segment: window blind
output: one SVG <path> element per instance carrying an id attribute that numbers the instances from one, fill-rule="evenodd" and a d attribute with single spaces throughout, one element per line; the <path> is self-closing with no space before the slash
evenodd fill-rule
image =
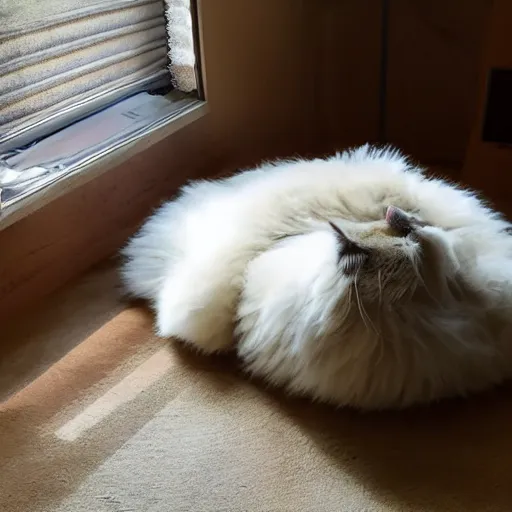
<path id="1" fill-rule="evenodd" d="M 0 154 L 31 142 L 124 97 L 146 90 L 170 85 L 171 77 L 167 68 L 167 38 L 164 0 L 0 0 Z"/>

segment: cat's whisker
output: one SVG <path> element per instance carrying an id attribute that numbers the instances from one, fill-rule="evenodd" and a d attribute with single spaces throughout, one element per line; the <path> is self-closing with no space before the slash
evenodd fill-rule
<path id="1" fill-rule="evenodd" d="M 381 269 L 379 269 L 377 273 L 379 292 L 378 302 L 379 306 L 379 312 L 382 305 L 382 276 Z"/>
<path id="2" fill-rule="evenodd" d="M 357 284 L 357 279 L 358 273 L 356 273 L 354 279 L 354 289 L 356 296 L 356 302 L 362 319 L 367 329 L 370 328 L 377 334 L 379 334 L 379 332 L 376 328 L 367 312 L 366 311 L 360 297 Z M 368 322 L 371 326 L 369 328 Z"/>
<path id="3" fill-rule="evenodd" d="M 359 295 L 357 291 L 357 286 L 354 282 L 354 288 L 356 296 L 356 302 L 359 312 L 364 324 L 367 329 L 369 328 L 367 323 L 365 315 L 363 313 L 360 302 Z"/>
<path id="4" fill-rule="evenodd" d="M 379 364 L 383 357 L 384 353 L 384 346 L 381 339 L 382 335 L 382 318 L 381 313 L 382 315 L 383 296 L 382 275 L 381 268 L 377 272 L 377 278 L 379 290 L 378 303 L 378 328 L 379 340 L 378 338 L 379 344 L 379 356 L 376 364 Z"/>
<path id="5" fill-rule="evenodd" d="M 414 266 L 413 268 L 416 274 L 417 279 L 419 283 L 423 288 L 426 292 L 428 296 L 436 305 L 440 306 L 442 305 L 438 298 L 435 297 L 431 292 L 429 287 L 426 283 L 421 273 L 418 268 Z"/>
<path id="6" fill-rule="evenodd" d="M 352 287 L 348 287 L 348 296 L 347 301 L 343 302 L 344 308 L 343 313 L 340 319 L 339 320 L 339 325 L 343 325 L 349 316 L 351 310 L 350 305 L 352 301 Z"/>

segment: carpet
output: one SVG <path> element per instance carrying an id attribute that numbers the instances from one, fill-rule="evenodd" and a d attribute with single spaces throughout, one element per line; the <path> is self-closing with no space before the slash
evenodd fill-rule
<path id="1" fill-rule="evenodd" d="M 288 397 L 244 376 L 233 357 L 200 357 L 175 342 L 160 340 L 152 334 L 152 315 L 142 306 L 124 305 L 118 298 L 113 270 L 103 266 L 2 329 L 7 335 L 0 342 L 0 391 L 5 399 L 0 409 L 0 508 L 3 512 L 48 511 L 144 512 L 341 511 L 426 511 L 503 512 L 512 510 L 512 435 L 512 390 L 505 388 L 480 396 L 401 413 L 359 414 Z"/>

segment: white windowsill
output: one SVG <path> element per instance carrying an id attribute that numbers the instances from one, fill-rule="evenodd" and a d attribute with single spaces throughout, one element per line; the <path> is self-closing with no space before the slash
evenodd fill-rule
<path id="1" fill-rule="evenodd" d="M 208 112 L 208 106 L 206 102 L 189 97 L 188 102 L 184 107 L 182 102 L 174 115 L 163 122 L 154 126 L 137 138 L 119 142 L 96 157 L 92 157 L 44 188 L 7 207 L 0 212 L 0 230 L 4 229 L 30 214 L 46 205 L 55 199 L 109 171 L 140 152 L 159 142 L 189 124 L 203 116 Z"/>

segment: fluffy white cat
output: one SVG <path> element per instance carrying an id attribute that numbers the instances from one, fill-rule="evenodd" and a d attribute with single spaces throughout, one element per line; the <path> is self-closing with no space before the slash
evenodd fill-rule
<path id="1" fill-rule="evenodd" d="M 157 211 L 125 248 L 124 280 L 131 294 L 150 300 L 155 310 L 158 335 L 183 339 L 206 353 L 234 348 L 251 372 L 294 393 L 306 394 L 316 399 L 364 409 L 402 407 L 485 389 L 510 377 L 512 370 L 512 238 L 507 231 L 512 226 L 470 193 L 440 180 L 427 178 L 396 151 L 364 147 L 325 159 L 276 162 L 222 180 L 194 182 L 183 189 L 180 196 Z"/>

